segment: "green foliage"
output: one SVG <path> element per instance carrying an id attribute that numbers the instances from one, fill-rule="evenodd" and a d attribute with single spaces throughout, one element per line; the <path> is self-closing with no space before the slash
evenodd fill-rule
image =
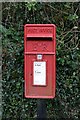
<path id="1" fill-rule="evenodd" d="M 26 3 L 25 5 L 28 9 L 30 12 L 32 9 L 36 10 L 36 6 L 35 8 L 36 3 L 34 2 L 29 2 L 31 3 Z"/>
<path id="2" fill-rule="evenodd" d="M 68 18 L 69 20 L 73 21 L 79 18 L 78 17 L 76 14 L 72 15 L 70 14 Z"/>
<path id="3" fill-rule="evenodd" d="M 79 3 L 42 3 L 32 2 L 30 3 L 3 3 L 2 10 L 2 25 L 0 25 L 0 31 L 2 34 L 3 56 L 2 54 L 3 60 L 3 82 L 2 80 L 3 88 L 3 115 L 2 119 L 4 120 L 8 119 L 15 120 L 19 119 L 20 120 L 24 120 L 37 117 L 36 116 L 36 104 L 37 100 L 35 99 L 25 99 L 24 96 L 24 75 L 23 77 L 24 72 L 23 71 L 24 57 L 23 53 L 24 47 L 23 40 L 24 42 L 24 34 L 23 27 L 24 29 L 24 24 L 33 23 L 49 23 L 56 24 L 57 28 L 57 45 L 56 52 L 57 60 L 56 58 L 57 66 L 57 71 L 56 77 L 57 75 L 56 84 L 56 96 L 54 99 L 50 100 L 46 100 L 47 102 L 47 108 L 48 118 L 51 118 L 55 120 L 58 120 L 62 118 L 67 119 L 72 118 L 70 119 L 77 120 L 79 117 L 79 99 L 80 95 L 79 91 L 80 81 L 79 82 L 80 74 L 79 76 L 80 70 L 80 61 L 79 63 L 80 57 L 80 52 L 79 47 L 80 37 L 78 33 L 75 33 L 73 28 L 79 24 L 78 19 L 80 15 L 79 10 Z M 80 27 L 78 30 L 80 31 Z"/>

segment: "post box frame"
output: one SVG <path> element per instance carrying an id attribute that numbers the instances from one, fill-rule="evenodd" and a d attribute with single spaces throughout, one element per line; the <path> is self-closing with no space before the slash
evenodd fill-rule
<path id="1" fill-rule="evenodd" d="M 56 79 L 56 26 L 53 24 L 26 24 L 24 27 L 24 72 L 25 88 L 25 97 L 28 98 L 54 98 L 55 96 Z M 31 37 L 30 34 L 27 34 L 26 31 L 29 26 L 31 28 L 36 27 L 38 30 L 38 26 L 39 28 L 41 27 L 45 28 L 48 27 L 50 28 L 51 27 L 54 29 L 53 32 L 54 33 L 43 37 L 47 38 L 50 37 L 48 38 L 54 39 L 54 42 L 52 42 L 54 45 L 53 51 L 47 52 L 49 51 L 42 51 L 44 52 L 40 51 L 28 51 L 27 48 L 28 45 L 27 40 L 29 37 L 32 38 L 32 37 L 37 38 L 39 37 L 39 32 L 37 35 L 33 34 L 31 34 Z M 33 82 L 33 75 L 31 81 L 31 82 L 32 83 L 28 83 L 28 80 L 26 76 L 26 73 L 29 74 L 29 72 L 27 68 L 28 63 L 25 62 L 29 59 L 25 56 L 29 56 L 34 55 L 32 56 L 37 55 L 39 54 L 43 55 L 43 59 L 42 60 L 38 60 L 36 58 L 36 57 L 31 60 L 32 74 L 33 72 L 33 62 L 36 61 L 36 60 L 38 61 L 36 62 L 41 61 L 41 62 L 44 61 L 46 62 L 46 85 L 34 85 Z M 47 56 L 51 56 L 51 55 L 54 57 L 50 57 L 54 60 L 52 64 L 54 67 L 53 71 L 55 72 L 53 73 L 54 75 L 52 79 L 54 79 L 52 83 L 52 88 L 50 88 L 52 91 L 51 95 L 44 95 L 46 96 L 42 95 L 32 95 L 30 94 L 32 93 L 28 94 L 28 91 L 30 91 L 28 87 L 29 84 L 33 87 L 36 87 L 36 89 L 37 91 L 37 88 L 40 89 L 38 87 L 46 88 L 47 87 L 49 83 L 49 79 L 47 74 L 49 70 L 48 71 L 49 62 L 48 64 L 49 57 L 48 60 L 45 58 L 44 59 L 45 54 Z M 41 38 L 43 38 L 42 34 L 41 33 Z M 44 41 L 46 42 L 45 39 Z M 52 38 L 51 37 L 52 34 Z M 45 30 L 44 31 L 45 33 Z"/>

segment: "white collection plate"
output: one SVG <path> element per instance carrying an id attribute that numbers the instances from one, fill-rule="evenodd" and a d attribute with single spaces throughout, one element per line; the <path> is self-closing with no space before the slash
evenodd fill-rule
<path id="1" fill-rule="evenodd" d="M 46 62 L 45 61 L 41 62 L 39 62 L 35 61 L 34 63 L 33 61 L 33 85 L 46 85 Z"/>

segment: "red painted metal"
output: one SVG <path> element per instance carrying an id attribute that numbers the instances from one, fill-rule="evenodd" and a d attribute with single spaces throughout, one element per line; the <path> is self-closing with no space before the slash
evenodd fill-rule
<path id="1" fill-rule="evenodd" d="M 28 98 L 54 98 L 55 96 L 56 80 L 56 26 L 53 24 L 26 24 L 24 27 L 24 72 L 25 88 L 25 97 Z M 34 72 L 33 65 L 34 61 L 40 62 L 38 61 L 44 62 L 45 60 L 46 64 L 46 85 L 34 85 L 33 82 L 33 76 L 34 78 L 33 70 Z M 42 59 L 40 60 L 37 59 L 37 55 L 40 54 L 42 55 Z"/>

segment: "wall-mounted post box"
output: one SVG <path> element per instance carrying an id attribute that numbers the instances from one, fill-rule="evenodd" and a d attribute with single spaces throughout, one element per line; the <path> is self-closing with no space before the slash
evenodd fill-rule
<path id="1" fill-rule="evenodd" d="M 25 88 L 25 97 L 28 98 L 54 98 L 55 96 L 55 90 L 56 72 L 56 28 L 54 24 L 26 24 L 24 27 L 24 70 Z"/>

